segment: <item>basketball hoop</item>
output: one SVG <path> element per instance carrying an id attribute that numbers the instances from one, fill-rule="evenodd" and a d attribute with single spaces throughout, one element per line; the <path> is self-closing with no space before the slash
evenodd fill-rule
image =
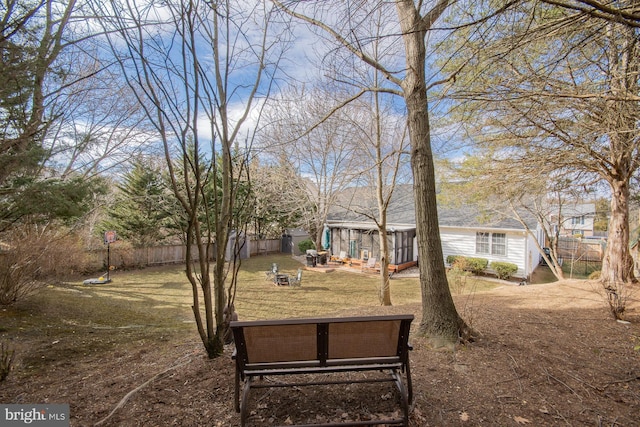
<path id="1" fill-rule="evenodd" d="M 104 240 L 105 244 L 108 244 L 116 242 L 117 238 L 116 232 L 114 231 L 106 231 L 104 235 Z"/>

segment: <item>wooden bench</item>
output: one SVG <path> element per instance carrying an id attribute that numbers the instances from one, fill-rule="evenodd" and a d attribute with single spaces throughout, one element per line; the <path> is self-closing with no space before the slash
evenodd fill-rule
<path id="1" fill-rule="evenodd" d="M 236 361 L 235 384 L 235 410 L 241 414 L 241 427 L 247 422 L 247 407 L 250 389 L 255 388 L 333 384 L 368 383 L 386 381 L 394 382 L 399 392 L 403 415 L 401 419 L 361 421 L 351 425 L 408 425 L 409 407 L 413 398 L 408 354 L 411 349 L 408 338 L 413 315 L 386 315 L 363 317 L 291 319 L 262 321 L 232 321 L 230 325 L 233 332 L 236 348 L 232 357 Z M 389 374 L 382 377 L 378 376 L 353 380 L 346 380 L 334 374 L 358 371 L 379 371 Z M 255 382 L 257 377 L 295 375 L 303 380 L 287 383 Z M 321 381 L 314 377 L 309 380 L 305 374 L 324 374 Z M 315 424 L 319 426 L 332 426 L 340 424 Z M 403 382 L 403 372 L 406 378 Z"/>

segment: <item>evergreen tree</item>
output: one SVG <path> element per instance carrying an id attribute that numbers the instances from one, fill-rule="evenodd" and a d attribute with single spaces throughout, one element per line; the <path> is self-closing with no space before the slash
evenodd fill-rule
<path id="1" fill-rule="evenodd" d="M 82 217 L 92 208 L 95 195 L 105 193 L 104 183 L 100 178 L 88 179 L 77 177 L 65 180 L 55 179 L 40 179 L 28 177 L 17 177 L 0 188 L 0 232 L 5 232 L 17 223 L 46 223 L 57 220 L 68 223 Z"/>
<path id="2" fill-rule="evenodd" d="M 52 75 L 66 72 L 55 61 L 68 43 L 63 43 L 63 37 L 72 12 L 75 7 L 75 0 L 55 5 L 51 2 L 28 0 L 21 2 L 12 0 L 5 2 L 0 10 L 0 184 L 5 191 L 13 187 L 6 183 L 16 176 L 31 172 L 45 159 L 46 153 L 43 147 L 43 141 L 47 128 L 56 118 L 57 112 L 50 111 L 50 107 L 56 104 L 53 99 L 59 91 L 52 89 Z"/>
<path id="3" fill-rule="evenodd" d="M 166 194 L 166 188 L 159 170 L 141 161 L 134 163 L 133 169 L 125 176 L 123 182 L 117 186 L 118 193 L 112 206 L 107 208 L 108 218 L 103 224 L 104 229 L 114 229 L 120 237 L 130 242 L 136 247 L 143 247 L 157 244 L 166 238 L 166 223 L 168 214 L 164 206 Z"/>

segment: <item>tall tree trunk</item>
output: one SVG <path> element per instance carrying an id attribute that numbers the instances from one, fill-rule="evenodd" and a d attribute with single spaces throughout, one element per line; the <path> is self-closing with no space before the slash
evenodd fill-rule
<path id="1" fill-rule="evenodd" d="M 425 44 L 425 25 L 412 1 L 398 1 L 397 6 L 405 45 L 406 65 L 406 74 L 402 87 L 408 113 L 408 123 L 411 145 L 411 163 L 413 172 L 415 209 L 419 265 L 423 312 L 419 330 L 436 345 L 450 345 L 467 338 L 468 328 L 457 312 L 450 292 L 444 263 L 439 228 L 436 198 L 434 163 L 430 139 L 430 129 L 425 72 L 426 49 Z"/>
<path id="2" fill-rule="evenodd" d="M 380 290 L 379 294 L 380 304 L 384 306 L 392 306 L 389 278 L 389 247 L 386 234 L 387 226 L 387 213 L 385 209 L 379 208 L 380 216 L 380 220 L 378 225 L 378 229 L 380 241 L 380 281 Z M 377 190 L 380 194 L 382 190 L 380 185 Z M 381 199 L 381 194 L 379 196 Z"/>
<path id="3" fill-rule="evenodd" d="M 633 271 L 633 261 L 629 247 L 629 184 L 627 180 L 609 182 L 612 192 L 611 205 L 611 209 L 607 244 L 604 255 L 601 272 L 601 280 L 605 286 L 617 286 L 617 284 L 635 281 L 635 277 Z"/>
<path id="4" fill-rule="evenodd" d="M 631 100 L 638 95 L 638 73 L 639 69 L 637 31 L 630 28 L 622 28 L 613 24 L 609 24 L 607 30 L 610 42 L 607 52 L 608 56 L 610 87 L 611 92 L 617 99 L 608 101 L 603 125 L 608 128 L 610 135 L 610 154 L 609 159 L 611 166 L 604 177 L 609 183 L 611 190 L 611 209 L 608 234 L 608 240 L 601 271 L 601 279 L 606 288 L 618 289 L 621 284 L 635 281 L 633 270 L 633 261 L 629 247 L 629 206 L 630 180 L 637 169 L 637 148 L 637 125 L 639 116 L 638 103 Z M 618 41 L 618 34 L 623 34 L 622 40 Z"/>

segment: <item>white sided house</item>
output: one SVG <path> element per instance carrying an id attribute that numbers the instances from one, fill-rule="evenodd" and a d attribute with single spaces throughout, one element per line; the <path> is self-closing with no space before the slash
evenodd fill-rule
<path id="1" fill-rule="evenodd" d="M 456 209 L 452 208 L 439 208 L 439 215 L 440 233 L 444 258 L 453 255 L 484 258 L 490 262 L 486 272 L 494 273 L 490 266 L 492 261 L 514 263 L 519 268 L 513 276 L 521 278 L 527 278 L 539 264 L 540 257 L 536 239 L 543 245 L 543 233 L 539 230 L 535 222 L 527 225 L 536 235 L 535 239 L 521 223 L 513 219 L 508 218 L 491 221 L 481 221 L 478 211 L 470 207 Z"/>
<path id="2" fill-rule="evenodd" d="M 519 267 L 513 277 L 528 278 L 539 263 L 540 255 L 535 241 L 544 242 L 543 235 L 535 221 L 526 224 L 534 232 L 535 237 L 531 236 L 522 224 L 511 218 L 488 219 L 472 206 L 465 206 L 458 208 L 439 206 L 438 211 L 441 239 L 444 261 L 451 255 L 484 258 L 491 262 L 496 261 L 512 263 Z M 362 260 L 372 257 L 379 259 L 379 237 L 377 228 L 370 218 L 353 212 L 363 212 L 366 207 L 361 203 L 350 210 L 344 209 L 335 209 L 330 213 L 327 224 L 331 231 L 331 253 L 336 255 L 342 252 L 355 259 Z M 401 186 L 396 189 L 388 214 L 387 235 L 390 251 L 390 268 L 395 271 L 419 262 L 417 247 L 413 191 L 411 186 Z M 350 200 L 363 200 L 367 197 L 354 198 Z M 489 266 L 486 272 L 493 273 Z"/>

